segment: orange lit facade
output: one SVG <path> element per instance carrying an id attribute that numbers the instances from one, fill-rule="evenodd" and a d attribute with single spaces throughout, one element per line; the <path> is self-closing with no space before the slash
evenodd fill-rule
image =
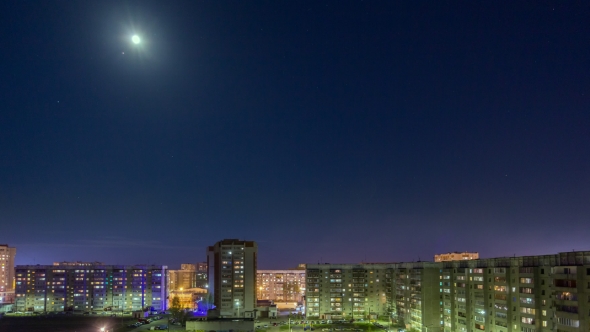
<path id="1" fill-rule="evenodd" d="M 434 256 L 434 262 L 455 261 L 470 260 L 479 259 L 479 253 L 475 252 L 452 252 L 454 253 L 439 254 Z"/>

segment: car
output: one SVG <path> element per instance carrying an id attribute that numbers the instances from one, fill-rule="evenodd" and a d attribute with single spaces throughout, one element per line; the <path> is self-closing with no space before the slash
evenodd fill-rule
<path id="1" fill-rule="evenodd" d="M 255 323 L 260 323 L 260 320 L 256 320 Z"/>
<path id="2" fill-rule="evenodd" d="M 156 330 L 167 330 L 168 328 L 168 326 L 166 325 L 158 325 L 160 326 L 156 326 L 155 329 Z"/>

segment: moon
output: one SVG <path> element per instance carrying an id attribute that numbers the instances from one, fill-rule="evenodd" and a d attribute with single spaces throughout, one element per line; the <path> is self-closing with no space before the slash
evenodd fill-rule
<path id="1" fill-rule="evenodd" d="M 131 39 L 134 44 L 139 44 L 140 42 L 141 41 L 139 36 L 137 35 L 133 35 Z"/>

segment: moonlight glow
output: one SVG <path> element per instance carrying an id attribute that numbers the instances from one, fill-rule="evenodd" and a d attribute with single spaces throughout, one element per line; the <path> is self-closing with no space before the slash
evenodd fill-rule
<path id="1" fill-rule="evenodd" d="M 138 44 L 140 43 L 140 39 L 138 35 L 133 35 L 131 39 L 134 44 Z"/>

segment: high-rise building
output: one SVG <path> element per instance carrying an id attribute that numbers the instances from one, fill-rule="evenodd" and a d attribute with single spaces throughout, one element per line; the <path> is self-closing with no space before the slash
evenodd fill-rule
<path id="1" fill-rule="evenodd" d="M 207 262 L 200 262 L 196 264 L 195 263 L 196 269 L 196 287 L 201 288 L 208 288 L 208 275 Z"/>
<path id="2" fill-rule="evenodd" d="M 208 287 L 207 282 L 207 262 L 201 262 L 194 264 L 181 264 L 181 270 L 169 270 L 169 290 L 174 291 L 183 289 L 196 288 L 201 288 L 205 289 Z"/>
<path id="3" fill-rule="evenodd" d="M 390 264 L 308 264 L 306 271 L 307 282 L 306 289 L 306 315 L 311 318 L 328 319 L 343 319 L 374 318 L 380 316 L 387 315 L 389 310 L 386 293 L 391 286 L 391 277 Z"/>
<path id="4" fill-rule="evenodd" d="M 441 263 L 440 275 L 442 300 L 443 326 L 445 332 L 464 331 L 492 331 L 515 332 L 554 331 L 590 331 L 590 252 L 568 252 L 551 255 L 495 258 L 461 262 L 457 261 Z"/>
<path id="5" fill-rule="evenodd" d="M 419 262 L 415 263 L 402 263 L 394 264 L 389 268 L 387 277 L 393 278 L 385 281 L 392 287 L 388 287 L 389 292 L 387 292 L 390 317 L 399 323 L 409 327 L 425 330 L 425 332 L 440 332 L 441 319 L 440 292 L 440 282 L 439 278 L 440 264 L 429 262 Z"/>
<path id="6" fill-rule="evenodd" d="M 434 261 L 436 262 L 449 261 L 455 261 L 466 260 L 479 259 L 479 253 L 475 252 L 452 252 L 454 253 L 438 254 L 434 256 Z"/>
<path id="7" fill-rule="evenodd" d="M 168 288 L 170 292 L 171 291 L 181 290 L 185 289 L 196 288 L 197 280 L 196 264 L 181 264 L 181 270 L 168 270 L 169 276 L 168 280 L 169 284 Z"/>
<path id="8" fill-rule="evenodd" d="M 284 304 L 290 303 L 295 306 L 299 303 L 303 303 L 303 298 L 305 294 L 306 284 L 305 269 L 291 269 L 287 270 L 257 270 L 257 300 L 271 300 L 280 307 Z"/>
<path id="9" fill-rule="evenodd" d="M 253 241 L 243 241 L 235 239 L 225 239 L 208 248 L 207 253 L 208 275 L 208 291 L 212 294 L 213 300 L 220 317 L 254 317 L 256 305 L 256 295 L 257 253 L 257 244 Z"/>
<path id="10" fill-rule="evenodd" d="M 473 331 L 496 332 L 569 332 L 590 331 L 590 251 L 560 253 L 552 255 L 513 257 L 435 262 L 396 263 L 377 265 L 327 264 L 307 265 L 307 316 L 325 319 L 349 318 L 385 316 L 408 329 L 415 329 L 425 332 L 464 332 Z"/>
<path id="11" fill-rule="evenodd" d="M 14 299 L 14 261 L 16 253 L 16 248 L 9 247 L 7 244 L 0 244 L 0 303 L 12 303 Z"/>
<path id="12" fill-rule="evenodd" d="M 158 311 L 167 309 L 166 266 L 142 265 L 129 266 L 117 265 L 78 265 L 28 265 L 16 266 L 16 311 L 27 312 L 90 311 L 109 311 L 114 312 L 144 310 L 154 310 Z"/>
<path id="13" fill-rule="evenodd" d="M 169 307 L 176 296 L 178 297 L 182 308 L 196 309 L 197 302 L 205 297 L 207 292 L 207 263 L 203 262 L 204 263 L 188 264 L 181 264 L 181 270 L 168 270 L 168 289 L 169 291 L 168 298 Z"/>

